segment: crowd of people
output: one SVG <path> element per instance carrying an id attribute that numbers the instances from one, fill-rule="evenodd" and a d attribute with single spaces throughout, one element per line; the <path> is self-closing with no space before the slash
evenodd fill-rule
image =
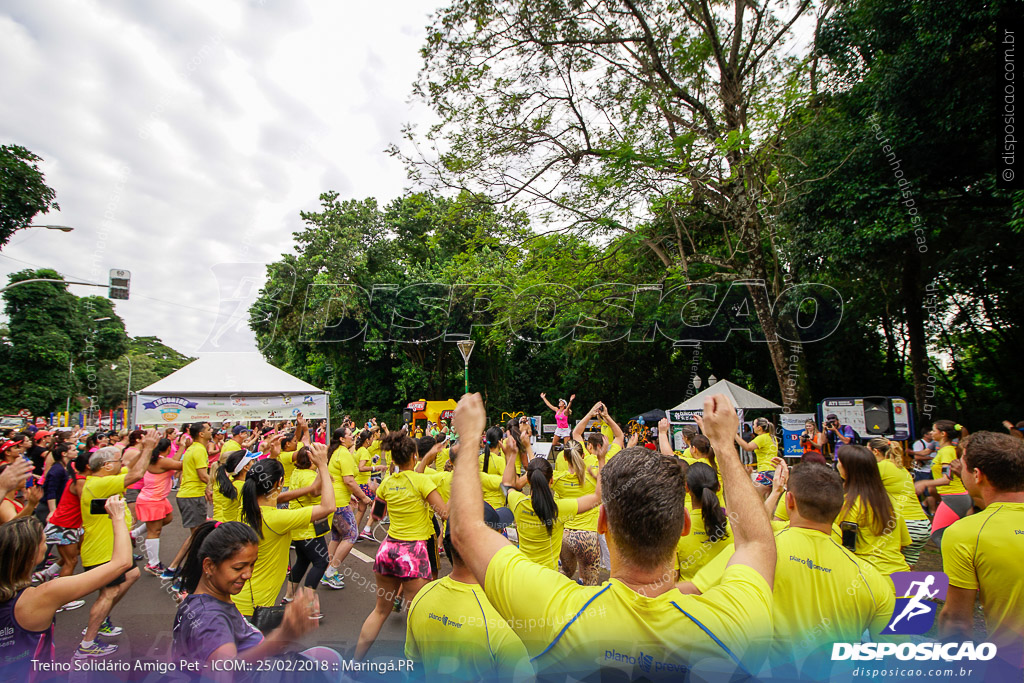
<path id="1" fill-rule="evenodd" d="M 1024 584 L 1012 562 L 1024 547 L 1024 423 L 1007 424 L 1008 434 L 969 431 L 953 421 L 938 420 L 908 449 L 883 437 L 864 438 L 829 414 L 822 430 L 808 421 L 799 462 L 784 461 L 770 421 L 760 417 L 746 433 L 724 395 L 706 401 L 702 417 L 682 431 L 683 449 L 673 448 L 665 419 L 643 446 L 636 432 L 628 437 L 601 401 L 569 429 L 573 396 L 554 405 L 557 437 L 546 454 L 536 454 L 537 438 L 527 417 L 489 426 L 480 396 L 464 395 L 451 421 L 391 430 L 373 417 L 359 427 L 348 415 L 332 433 L 298 415 L 296 421 L 106 432 L 55 432 L 42 428 L 4 435 L 0 448 L 0 634 L 0 662 L 6 673 L 28 672 L 29 660 L 52 657 L 55 614 L 84 606 L 84 597 L 96 592 L 75 658 L 108 657 L 117 651 L 112 613 L 144 571 L 165 581 L 178 604 L 173 626 L 173 656 L 209 665 L 220 660 L 283 658 L 325 664 L 340 662 L 340 654 L 327 648 L 298 649 L 293 644 L 322 620 L 319 589 L 344 589 L 343 563 L 357 542 L 384 528 L 373 564 L 376 600 L 351 648 L 356 660 L 370 657 L 382 626 L 395 613 L 406 612 L 406 653 L 424 673 L 470 679 L 530 675 L 582 677 L 600 668 L 651 677 L 765 672 L 827 676 L 827 644 L 885 638 L 897 596 L 891 576 L 914 568 L 930 538 L 939 546 L 950 589 L 939 616 L 939 637 L 973 640 L 975 599 L 980 598 L 988 639 L 1001 649 L 1000 660 L 1020 668 L 1024 625 Z M 161 531 L 177 517 L 189 533 L 181 547 L 161 550 Z"/>

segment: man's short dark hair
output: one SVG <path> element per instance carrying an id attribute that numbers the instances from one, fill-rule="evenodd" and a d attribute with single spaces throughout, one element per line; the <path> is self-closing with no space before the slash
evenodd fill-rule
<path id="1" fill-rule="evenodd" d="M 684 527 L 685 517 L 685 479 L 681 466 L 682 460 L 674 456 L 667 456 L 639 446 L 621 450 L 602 470 L 602 502 L 605 506 L 609 529 L 617 547 L 627 561 L 638 567 L 650 569 L 661 566 L 674 552 Z"/>
<path id="2" fill-rule="evenodd" d="M 812 462 L 803 462 L 792 469 L 788 482 L 788 490 L 793 494 L 799 515 L 812 522 L 830 524 L 834 522 L 844 503 L 843 483 L 839 474 L 828 466 Z"/>
<path id="3" fill-rule="evenodd" d="M 194 422 L 189 425 L 188 429 L 190 438 L 194 440 L 197 439 L 202 432 L 204 428 L 206 423 L 202 422 Z"/>
<path id="4" fill-rule="evenodd" d="M 995 489 L 1005 492 L 1017 492 L 1024 491 L 1024 441 L 1006 434 L 983 431 L 979 431 L 968 436 L 964 445 L 963 459 L 965 467 L 982 470 Z"/>

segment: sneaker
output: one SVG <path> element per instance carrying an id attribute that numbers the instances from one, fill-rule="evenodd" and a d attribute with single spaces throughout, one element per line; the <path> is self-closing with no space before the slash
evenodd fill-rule
<path id="1" fill-rule="evenodd" d="M 111 623 L 109 617 L 108 617 L 102 622 L 97 634 L 106 637 L 114 637 L 120 635 L 123 630 L 121 627 L 115 626 Z M 83 629 L 82 634 L 85 635 L 87 629 Z M 100 657 L 105 655 L 96 655 Z"/>
<path id="2" fill-rule="evenodd" d="M 335 590 L 344 589 L 345 585 L 344 581 L 338 573 L 330 576 L 324 576 L 321 580 L 321 584 Z"/>
<path id="3" fill-rule="evenodd" d="M 175 580 L 171 587 L 171 591 L 174 593 L 179 593 L 183 591 L 182 581 L 179 577 L 179 579 Z"/>
<path id="4" fill-rule="evenodd" d="M 73 610 L 77 609 L 81 607 L 85 604 L 85 600 L 74 600 L 65 604 L 56 610 L 56 613 Z"/>
<path id="5" fill-rule="evenodd" d="M 359 540 L 372 541 L 376 541 L 372 534 L 364 530 L 359 536 Z"/>
<path id="6" fill-rule="evenodd" d="M 114 654 L 117 650 L 117 644 L 102 643 L 98 641 L 94 641 L 93 645 L 87 648 L 80 645 L 73 658 L 78 659 L 105 657 Z"/>
<path id="7" fill-rule="evenodd" d="M 160 576 L 161 580 L 165 581 L 169 581 L 173 580 L 177 569 L 169 568 L 164 568 Z"/>
<path id="8" fill-rule="evenodd" d="M 148 565 L 148 564 L 144 567 L 144 571 L 154 576 L 157 576 L 163 578 L 163 574 L 167 571 L 162 563 L 158 563 L 157 565 Z"/>
<path id="9" fill-rule="evenodd" d="M 32 573 L 31 579 L 32 583 L 39 584 L 44 583 L 58 576 L 59 574 L 59 567 L 57 567 L 57 571 L 53 571 L 49 568 Z"/>

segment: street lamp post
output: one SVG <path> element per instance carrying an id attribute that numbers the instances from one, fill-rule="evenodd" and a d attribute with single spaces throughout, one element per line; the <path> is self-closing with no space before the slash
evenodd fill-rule
<path id="1" fill-rule="evenodd" d="M 465 366 L 465 393 L 469 394 L 468 381 L 468 364 L 469 358 L 473 350 L 475 343 L 473 340 L 462 340 L 457 342 L 458 349 L 463 358 Z"/>
<path id="2" fill-rule="evenodd" d="M 29 225 L 28 228 L 43 228 L 53 230 L 58 230 L 65 233 L 73 231 L 74 229 L 73 227 L 61 225 Z"/>

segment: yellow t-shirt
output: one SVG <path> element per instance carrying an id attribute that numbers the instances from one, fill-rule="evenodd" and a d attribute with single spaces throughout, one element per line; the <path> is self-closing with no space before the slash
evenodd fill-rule
<path id="1" fill-rule="evenodd" d="M 337 508 L 349 507 L 352 493 L 344 481 L 345 476 L 355 476 L 356 468 L 354 458 L 345 446 L 339 446 L 332 455 L 328 465 L 328 471 L 331 477 L 335 493 L 335 503 Z"/>
<path id="2" fill-rule="evenodd" d="M 955 446 L 948 445 L 939 449 L 939 450 L 931 465 L 932 479 L 941 479 L 944 475 L 942 467 L 957 459 Z M 950 482 L 948 485 L 936 487 L 936 491 L 941 495 L 947 495 L 966 494 L 967 492 L 961 478 L 950 472 L 949 474 Z"/>
<path id="3" fill-rule="evenodd" d="M 317 476 L 317 470 L 312 468 L 303 469 L 296 467 L 293 471 L 292 477 L 288 487 L 293 490 L 307 487 L 313 484 Z M 329 531 L 333 513 L 326 518 L 327 525 L 325 530 L 319 534 L 315 534 L 314 525 L 311 521 L 310 526 L 292 532 L 292 540 L 305 540 L 325 535 Z M 320 504 L 322 497 L 318 494 L 306 494 L 288 502 L 289 509 L 311 508 Z"/>
<path id="4" fill-rule="evenodd" d="M 435 459 L 434 468 L 438 471 L 443 471 L 450 459 L 450 448 L 445 448 L 438 452 Z"/>
<path id="5" fill-rule="evenodd" d="M 358 465 L 365 464 L 369 467 L 372 463 L 372 456 L 366 447 L 361 447 L 355 451 L 354 457 Z M 355 475 L 356 483 L 365 485 L 369 483 L 371 476 L 371 472 L 367 471 L 359 471 L 358 467 Z"/>
<path id="6" fill-rule="evenodd" d="M 481 473 L 480 477 L 484 501 L 495 508 L 502 507 L 506 505 L 505 495 L 501 487 L 502 476 L 500 475 Z"/>
<path id="7" fill-rule="evenodd" d="M 772 662 L 790 662 L 822 647 L 830 649 L 833 642 L 859 642 L 864 631 L 869 630 L 873 638 L 877 638 L 892 616 L 895 600 L 892 584 L 869 564 L 840 545 L 829 535 L 815 530 L 785 526 L 776 532 L 777 560 L 774 585 L 774 633 Z M 708 563 L 691 581 L 704 593 L 719 582 L 735 549 L 731 545 Z"/>
<path id="8" fill-rule="evenodd" d="M 109 562 L 112 557 L 114 539 L 112 521 L 106 512 L 96 515 L 90 513 L 92 499 L 101 499 L 124 494 L 126 489 L 125 474 L 121 474 L 103 477 L 87 476 L 83 485 L 80 501 L 80 506 L 84 533 L 81 544 L 81 559 L 84 567 L 90 567 Z M 133 519 L 129 508 L 125 505 L 125 522 L 129 530 L 133 524 Z"/>
<path id="9" fill-rule="evenodd" d="M 488 469 L 486 471 L 483 469 L 486 455 L 486 453 L 480 454 L 479 459 L 479 467 L 483 473 L 502 475 L 506 465 L 506 460 L 503 454 L 499 449 L 495 451 L 491 451 Z"/>
<path id="10" fill-rule="evenodd" d="M 224 444 L 221 450 L 221 458 L 223 458 L 231 453 L 235 451 L 241 450 L 241 445 L 237 442 L 232 439 L 228 439 Z"/>
<path id="11" fill-rule="evenodd" d="M 529 561 L 520 550 L 508 545 L 496 554 L 487 566 L 485 591 L 495 609 L 510 622 L 533 659 L 539 677 L 573 674 L 578 678 L 599 668 L 617 669 L 629 677 L 636 677 L 638 669 L 658 675 L 682 677 L 687 669 L 693 666 L 695 675 L 704 677 L 705 664 L 720 672 L 724 660 L 730 670 L 735 666 L 730 654 L 757 667 L 771 634 L 771 588 L 761 575 L 746 565 L 729 566 L 722 583 L 701 596 L 685 595 L 673 588 L 654 598 L 639 594 L 615 578 L 599 586 L 581 586 L 560 573 Z M 712 680 L 723 678 L 719 672 Z"/>
<path id="12" fill-rule="evenodd" d="M 388 515 L 390 519 L 388 534 L 392 539 L 409 541 L 429 539 L 435 532 L 431 521 L 432 510 L 426 500 L 429 494 L 438 488 L 429 475 L 409 470 L 405 470 L 385 479 L 377 490 L 376 495 L 387 503 Z"/>
<path id="13" fill-rule="evenodd" d="M 878 463 L 883 485 L 893 501 L 899 513 L 903 516 L 904 520 L 917 520 L 926 521 L 928 518 L 917 497 L 912 475 L 889 460 L 882 460 Z"/>
<path id="14" fill-rule="evenodd" d="M 719 482 L 719 486 L 716 495 L 721 506 L 725 508 L 725 495 L 720 472 L 717 467 L 712 465 L 709 459 L 701 457 L 696 457 L 684 455 L 692 451 L 688 449 L 681 458 L 689 465 L 700 463 L 706 464 L 714 470 Z M 685 499 L 685 506 L 687 510 L 692 510 L 692 502 L 688 494 Z"/>
<path id="15" fill-rule="evenodd" d="M 751 442 L 755 447 L 754 451 L 757 463 L 757 471 L 761 472 L 774 471 L 774 467 L 770 461 L 778 455 L 778 446 L 773 436 L 768 433 L 763 433 L 756 436 Z"/>
<path id="16" fill-rule="evenodd" d="M 429 474 L 431 480 L 435 485 L 444 502 L 447 504 L 450 498 L 451 488 L 451 483 L 453 472 L 449 471 L 436 471 Z"/>
<path id="17" fill-rule="evenodd" d="M 597 458 L 589 454 L 583 461 L 588 470 L 584 476 L 584 483 L 580 483 L 576 475 L 571 471 L 555 473 L 552 480 L 551 487 L 556 498 L 565 499 L 577 499 L 596 491 L 596 480 L 589 474 L 589 467 L 598 468 Z M 589 510 L 576 515 L 565 521 L 564 528 L 597 532 L 598 505 Z"/>
<path id="18" fill-rule="evenodd" d="M 310 526 L 311 520 L 312 508 L 290 509 L 279 509 L 275 507 L 261 506 L 263 537 L 259 540 L 257 561 L 254 566 L 252 576 L 239 594 L 232 596 L 232 600 L 244 616 L 252 616 L 254 606 L 272 606 L 276 604 L 277 597 L 286 578 L 292 532 Z"/>
<path id="19" fill-rule="evenodd" d="M 1024 629 L 1024 588 L 1018 563 L 1024 555 L 1024 503 L 995 502 L 989 505 L 982 511 L 958 520 L 945 529 L 942 540 L 943 571 L 949 576 L 951 586 L 971 590 L 977 590 L 985 616 L 988 639 L 999 647 L 1015 643 L 1019 647 Z"/>
<path id="20" fill-rule="evenodd" d="M 512 488 L 508 493 L 508 506 L 514 514 L 520 549 L 527 558 L 547 568 L 556 569 L 561 549 L 564 525 L 571 518 L 578 514 L 578 500 L 573 498 L 569 499 L 555 499 L 557 514 L 553 521 L 552 532 L 549 534 L 543 520 L 533 510 L 531 498 Z"/>
<path id="21" fill-rule="evenodd" d="M 707 532 L 701 509 L 690 511 L 691 525 L 690 533 L 681 537 L 676 546 L 677 569 L 679 580 L 683 581 L 692 579 L 700 569 L 706 565 L 726 547 L 733 545 L 734 539 L 728 528 L 728 520 L 726 525 L 725 534 L 713 540 Z"/>
<path id="22" fill-rule="evenodd" d="M 209 465 L 209 457 L 206 447 L 195 441 L 185 452 L 182 458 L 183 467 L 180 482 L 180 486 L 177 496 L 179 498 L 205 497 L 206 485 L 197 474 L 198 470 L 207 470 Z"/>
<path id="23" fill-rule="evenodd" d="M 213 511 L 213 519 L 219 522 L 236 521 L 240 520 L 241 503 L 242 499 L 241 492 L 245 480 L 236 480 L 232 479 L 232 483 L 236 492 L 235 499 L 229 499 L 222 494 L 218 483 L 215 481 L 212 487 Z"/>
<path id="24" fill-rule="evenodd" d="M 408 610 L 405 655 L 416 663 L 416 670 L 429 679 L 442 676 L 449 680 L 488 680 L 505 679 L 517 671 L 532 678 L 533 671 L 525 647 L 519 638 L 489 602 L 481 586 L 474 584 L 466 584 L 445 576 L 423 588 L 415 597 Z"/>
<path id="25" fill-rule="evenodd" d="M 894 502 L 892 525 L 891 531 L 885 531 L 880 535 L 876 534 L 874 526 L 874 515 L 858 499 L 847 513 L 838 517 L 833 526 L 833 538 L 838 544 L 842 542 L 841 522 L 846 521 L 854 522 L 858 524 L 854 554 L 872 565 L 878 572 L 887 577 L 893 573 L 910 571 L 907 563 L 901 552 L 901 547 L 910 544 L 909 531 Z"/>
<path id="26" fill-rule="evenodd" d="M 294 454 L 306 445 L 300 441 L 294 451 L 282 451 L 279 456 L 279 460 L 284 469 L 284 476 L 283 480 L 287 486 L 291 479 L 292 474 L 294 470 Z"/>
<path id="27" fill-rule="evenodd" d="M 614 438 L 614 433 L 610 425 L 602 421 L 600 424 L 600 432 L 608 439 L 609 443 L 613 442 Z"/>

